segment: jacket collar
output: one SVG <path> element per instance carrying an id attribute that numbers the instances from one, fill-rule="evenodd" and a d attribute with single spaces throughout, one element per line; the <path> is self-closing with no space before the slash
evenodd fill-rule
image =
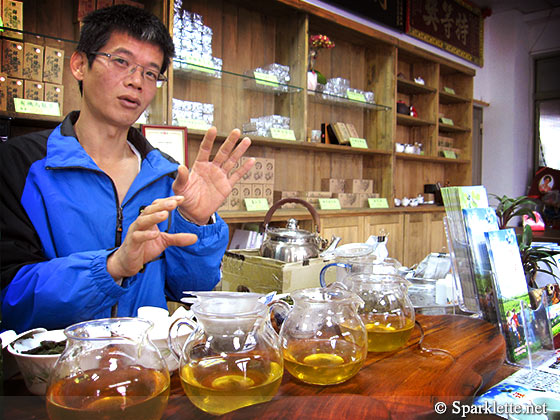
<path id="1" fill-rule="evenodd" d="M 74 129 L 74 125 L 79 116 L 79 111 L 73 111 L 67 115 L 61 124 L 54 129 L 48 139 L 46 163 L 47 167 L 56 168 L 63 168 L 78 167 L 100 171 L 100 169 L 80 144 Z M 175 172 L 178 165 L 163 157 L 161 153 L 151 145 L 137 129 L 130 127 L 127 137 L 128 139 L 140 153 L 142 158 L 142 168 L 133 185 L 138 181 L 145 183 L 167 174 L 171 174 Z"/>

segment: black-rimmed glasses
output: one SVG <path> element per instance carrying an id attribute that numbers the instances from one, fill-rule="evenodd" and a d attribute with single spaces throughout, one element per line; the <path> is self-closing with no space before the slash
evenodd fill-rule
<path id="1" fill-rule="evenodd" d="M 91 52 L 90 54 L 97 56 L 106 57 L 111 68 L 116 72 L 123 74 L 133 74 L 137 68 L 141 68 L 141 73 L 145 81 L 153 84 L 158 88 L 162 86 L 168 79 L 158 71 L 139 64 L 130 62 L 129 59 L 117 55 L 104 52 Z"/>

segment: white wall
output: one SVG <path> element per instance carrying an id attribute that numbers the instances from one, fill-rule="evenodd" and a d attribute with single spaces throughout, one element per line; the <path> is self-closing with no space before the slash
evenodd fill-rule
<path id="1" fill-rule="evenodd" d="M 490 104 L 484 111 L 482 182 L 490 193 L 512 196 L 525 195 L 532 179 L 533 151 L 533 115 L 532 102 L 533 76 L 532 65 L 533 55 L 560 49 L 560 14 L 556 11 L 529 15 L 524 16 L 520 13 L 512 10 L 490 16 L 485 20 L 484 59 L 484 67 L 478 69 L 474 82 L 474 97 Z"/>
<path id="2" fill-rule="evenodd" d="M 532 178 L 533 153 L 532 78 L 532 60 L 534 55 L 560 50 L 560 7 L 550 11 L 524 15 L 514 10 L 494 14 L 484 20 L 484 64 L 482 68 L 421 41 L 317 0 L 302 0 L 331 11 L 388 34 L 443 57 L 460 63 L 476 70 L 474 82 L 474 98 L 489 103 L 489 107 L 484 108 L 483 160 L 482 165 L 482 181 L 489 193 L 512 196 L 525 195 Z"/>

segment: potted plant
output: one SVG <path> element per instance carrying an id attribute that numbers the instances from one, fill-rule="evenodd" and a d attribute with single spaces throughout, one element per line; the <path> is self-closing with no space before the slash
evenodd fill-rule
<path id="1" fill-rule="evenodd" d="M 533 235 L 530 225 L 525 225 L 522 232 L 516 235 L 523 267 L 527 283 L 530 289 L 537 289 L 536 276 L 538 272 L 546 273 L 552 276 L 557 283 L 558 278 L 552 268 L 558 267 L 554 256 L 559 255 L 560 251 L 556 251 L 544 246 L 536 246 L 532 245 Z M 535 220 L 534 211 L 535 202 L 526 196 L 522 196 L 515 198 L 504 196 L 491 195 L 499 202 L 495 209 L 500 230 L 506 228 L 513 217 L 521 217 L 525 215 Z"/>

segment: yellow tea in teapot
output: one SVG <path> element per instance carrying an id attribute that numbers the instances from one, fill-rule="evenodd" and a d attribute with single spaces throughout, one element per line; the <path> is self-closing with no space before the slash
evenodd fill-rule
<path id="1" fill-rule="evenodd" d="M 270 401 L 277 392 L 281 382 L 283 371 L 281 364 L 275 362 L 267 361 L 262 357 L 243 355 L 237 355 L 233 358 L 231 354 L 226 358 L 219 355 L 184 365 L 180 372 L 180 379 L 184 391 L 194 405 L 208 413 L 219 415 L 247 406 Z"/>
<path id="2" fill-rule="evenodd" d="M 286 368 L 290 374 L 304 382 L 319 385 L 328 385 L 342 383 L 357 373 L 363 364 L 364 359 L 361 347 L 353 343 L 343 340 L 331 341 L 333 340 L 321 340 L 312 339 L 292 342 L 284 351 L 284 360 Z M 335 342 L 336 350 L 332 348 Z"/>
<path id="3" fill-rule="evenodd" d="M 414 327 L 414 320 L 410 319 L 403 320 L 395 316 L 385 316 L 363 315 L 362 319 L 366 327 L 368 339 L 368 352 L 384 352 L 393 351 L 404 346 L 408 340 Z"/>
<path id="4" fill-rule="evenodd" d="M 46 405 L 49 418 L 53 420 L 160 420 L 168 401 L 169 391 L 169 381 L 167 376 L 157 370 L 135 366 L 128 367 L 110 371 L 106 369 L 94 369 L 85 371 L 81 375 L 62 379 L 56 382 L 48 389 L 46 397 Z"/>

